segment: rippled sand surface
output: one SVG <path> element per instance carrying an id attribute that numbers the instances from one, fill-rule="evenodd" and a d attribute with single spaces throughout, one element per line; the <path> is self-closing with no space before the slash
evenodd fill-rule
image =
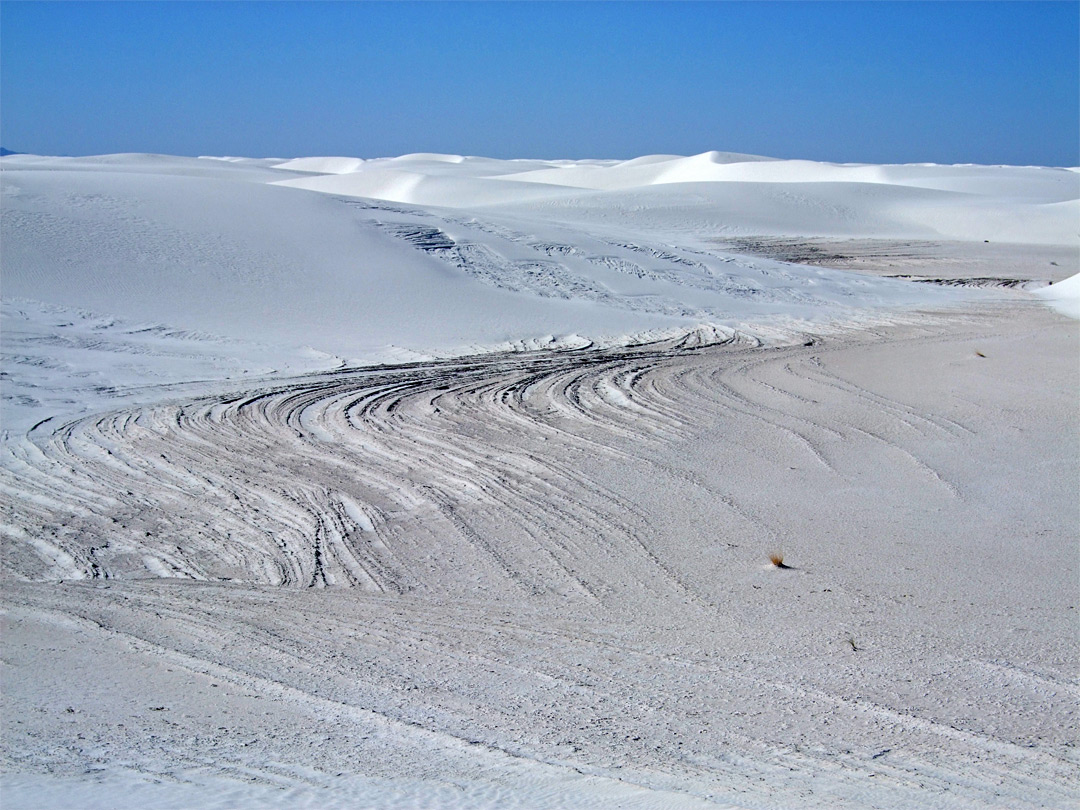
<path id="1" fill-rule="evenodd" d="M 3 462 L 3 758 L 6 806 L 90 806 L 667 807 L 1067 807 L 1077 798 L 1077 499 L 1077 324 L 1031 302 L 986 303 L 787 346 L 657 344 L 621 349 L 502 355 L 276 379 L 94 415 L 7 445 Z"/>

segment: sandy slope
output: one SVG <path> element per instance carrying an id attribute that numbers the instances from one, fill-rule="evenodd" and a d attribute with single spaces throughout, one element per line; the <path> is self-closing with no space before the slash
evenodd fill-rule
<path id="1" fill-rule="evenodd" d="M 1077 242 L 1060 212 L 1076 201 L 1076 173 L 1049 169 L 827 166 L 713 154 L 620 161 L 501 161 L 425 154 L 392 159 L 3 158 L 4 408 L 0 501 L 3 510 L 2 789 L 6 807 L 1069 807 L 1077 801 L 1077 534 L 1078 324 L 1047 308 L 1030 290 L 1076 273 Z M 1022 238 L 1008 246 L 982 240 L 1005 210 Z M 1047 289 L 1046 296 L 1069 301 L 1073 280 Z M 411 173 L 408 202 L 386 201 Z M 356 368 L 348 360 L 413 362 Z M 886 277 L 962 281 L 958 287 Z M 767 562 L 780 549 L 790 568 Z"/>

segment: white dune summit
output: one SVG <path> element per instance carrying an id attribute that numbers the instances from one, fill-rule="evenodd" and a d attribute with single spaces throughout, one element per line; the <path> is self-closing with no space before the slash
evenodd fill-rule
<path id="1" fill-rule="evenodd" d="M 390 158 L 0 157 L 0 261 L 2 268 L 0 759 L 4 808 L 762 808 L 1071 808 L 1079 800 L 1076 599 L 1078 325 L 1080 289 L 1080 174 L 1074 168 L 831 164 L 711 152 L 617 160 L 506 160 L 423 153 Z"/>

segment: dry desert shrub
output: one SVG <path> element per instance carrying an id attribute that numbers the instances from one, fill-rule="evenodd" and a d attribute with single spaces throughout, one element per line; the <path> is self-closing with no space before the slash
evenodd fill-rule
<path id="1" fill-rule="evenodd" d="M 784 563 L 784 554 L 781 552 L 774 552 L 769 555 L 769 560 L 775 567 L 783 569 L 789 568 L 789 566 Z"/>

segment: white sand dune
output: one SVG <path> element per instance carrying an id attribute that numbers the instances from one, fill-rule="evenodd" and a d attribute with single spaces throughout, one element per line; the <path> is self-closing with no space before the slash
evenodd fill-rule
<path id="1" fill-rule="evenodd" d="M 1080 178 L 1072 170 L 1036 167 L 904 165 L 843 165 L 709 152 L 691 157 L 653 156 L 626 161 L 551 164 L 514 171 L 513 162 L 429 155 L 347 164 L 340 159 L 308 159 L 292 163 L 331 175 L 282 181 L 285 185 L 336 194 L 370 197 L 406 203 L 455 207 L 502 206 L 544 200 L 565 210 L 581 206 L 621 210 L 634 207 L 643 189 L 657 186 L 701 184 L 662 191 L 668 210 L 686 205 L 701 191 L 722 212 L 725 231 L 746 233 L 773 232 L 836 236 L 940 238 L 1074 244 L 1078 238 Z M 787 203 L 776 216 L 779 224 L 767 225 L 754 210 L 775 211 L 778 200 Z M 576 198 L 584 190 L 629 193 L 625 202 L 617 193 L 598 200 Z M 925 190 L 921 195 L 904 189 Z"/>
<path id="2" fill-rule="evenodd" d="M 81 807 L 1068 808 L 1079 799 L 1076 614 L 1077 458 L 1078 324 L 1053 310 L 1077 302 L 1079 173 L 1038 167 L 847 166 L 714 153 L 617 161 L 509 161 L 425 153 L 391 158 L 4 157 L 0 162 L 3 378 L 0 753 L 4 809 Z"/>
<path id="3" fill-rule="evenodd" d="M 1080 273 L 1035 291 L 1035 294 L 1047 301 L 1054 309 L 1075 319 L 1080 319 Z"/>
<path id="4" fill-rule="evenodd" d="M 299 371 L 348 363 L 381 363 L 526 346 L 611 345 L 654 340 L 701 326 L 795 339 L 805 330 L 896 317 L 905 306 L 941 306 L 969 297 L 953 291 L 750 258 L 726 251 L 712 237 L 740 233 L 874 234 L 893 237 L 936 236 L 941 230 L 904 221 L 896 209 L 921 211 L 924 220 L 944 221 L 941 198 L 956 193 L 867 184 L 810 184 L 797 196 L 778 184 L 712 183 L 649 185 L 630 191 L 597 192 L 505 178 L 540 162 L 420 155 L 375 162 L 330 157 L 281 163 L 139 155 L 92 158 L 5 157 L 3 167 L 4 297 L 24 304 L 8 330 L 7 430 L 25 428 L 46 416 L 35 410 L 59 390 L 57 376 L 94 378 L 78 396 L 91 409 L 102 400 L 89 389 L 110 387 L 99 359 L 118 352 L 81 354 L 69 343 L 65 363 L 43 388 L 21 374 L 40 375 L 26 313 L 59 307 L 74 310 L 73 318 L 116 319 L 116 329 L 95 329 L 95 341 L 77 340 L 84 347 L 135 328 L 212 338 L 190 347 L 211 379 L 245 372 L 232 349 L 216 361 L 211 349 L 231 340 L 252 344 L 253 357 L 278 348 L 279 363 L 251 362 L 246 372 Z M 658 167 L 715 158 L 660 158 L 607 164 L 566 162 L 557 172 L 656 171 Z M 1056 217 L 1015 204 L 1002 216 L 1031 230 L 1058 228 Z M 471 212 L 383 202 L 418 198 L 450 205 L 469 198 L 488 206 Z M 153 385 L 190 379 L 143 357 Z M 962 215 L 982 219 L 979 229 L 1001 231 L 994 211 L 964 209 Z M 303 176 L 275 167 L 288 165 L 344 172 Z M 315 194 L 294 187 L 313 182 L 325 193 Z"/>

